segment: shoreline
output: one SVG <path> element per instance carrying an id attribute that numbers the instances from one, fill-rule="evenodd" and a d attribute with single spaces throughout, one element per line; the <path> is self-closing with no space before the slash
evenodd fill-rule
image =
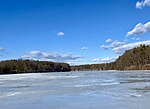
<path id="1" fill-rule="evenodd" d="M 87 70 L 85 71 L 73 71 L 59 72 L 36 72 L 38 73 L 34 72 L 20 73 L 6 74 L 0 74 L 0 76 L 5 75 L 15 75 L 28 74 L 47 74 L 54 73 L 52 74 L 57 73 L 68 73 L 68 72 L 72 73 L 75 72 L 73 73 L 80 72 L 88 72 L 86 71 L 91 72 L 121 72 L 119 73 L 127 72 L 125 73 L 133 71 L 131 72 L 135 73 L 137 72 L 136 71 L 140 71 L 142 72 L 143 71 L 146 71 L 143 73 L 150 73 L 150 70 Z M 138 72 L 136 73 L 140 73 Z"/>

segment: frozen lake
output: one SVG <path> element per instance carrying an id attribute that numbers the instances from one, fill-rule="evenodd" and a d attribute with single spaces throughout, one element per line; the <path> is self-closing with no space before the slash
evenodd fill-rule
<path id="1" fill-rule="evenodd" d="M 150 71 L 86 71 L 84 72 L 68 72 L 50 73 L 28 74 L 3 75 L 0 75 L 0 109 L 150 109 Z"/>

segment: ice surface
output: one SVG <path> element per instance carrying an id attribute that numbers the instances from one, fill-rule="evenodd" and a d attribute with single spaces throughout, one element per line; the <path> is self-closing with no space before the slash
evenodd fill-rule
<path id="1" fill-rule="evenodd" d="M 34 73 L 26 74 L 4 75 L 0 75 L 0 109 L 105 109 L 103 108 L 110 109 L 149 109 L 150 97 L 150 71 L 88 71 L 84 72 L 69 72 L 47 73 Z"/>

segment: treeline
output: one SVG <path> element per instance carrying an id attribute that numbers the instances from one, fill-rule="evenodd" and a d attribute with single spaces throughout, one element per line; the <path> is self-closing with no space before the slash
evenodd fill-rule
<path id="1" fill-rule="evenodd" d="M 89 70 L 150 70 L 150 45 L 141 45 L 138 47 L 134 48 L 130 50 L 126 50 L 122 56 L 119 56 L 119 57 L 115 62 L 99 64 L 83 65 L 76 66 L 72 66 L 71 69 L 73 71 L 80 71 L 84 70 L 82 71 Z"/>
<path id="2" fill-rule="evenodd" d="M 31 73 L 46 72 L 63 72 L 70 71 L 71 69 L 69 64 L 63 63 L 57 63 L 53 62 L 41 61 L 28 60 L 24 60 L 20 59 L 22 60 L 11 60 L 1 61 L 0 64 L 0 74 L 10 74 L 25 73 Z"/>

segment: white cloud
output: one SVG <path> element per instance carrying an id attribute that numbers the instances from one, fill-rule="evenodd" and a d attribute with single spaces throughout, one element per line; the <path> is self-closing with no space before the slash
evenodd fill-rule
<path id="1" fill-rule="evenodd" d="M 117 47 L 121 46 L 125 44 L 125 42 L 121 42 L 116 40 L 117 41 L 112 42 L 111 46 L 113 47 Z"/>
<path id="2" fill-rule="evenodd" d="M 136 41 L 141 39 L 137 37 L 138 38 L 134 37 L 132 38 L 131 39 Z"/>
<path id="3" fill-rule="evenodd" d="M 106 50 L 112 47 L 109 45 L 101 45 L 100 47 Z"/>
<path id="4" fill-rule="evenodd" d="M 133 49 L 131 48 L 137 47 L 142 44 L 149 45 L 150 45 L 150 40 L 146 40 L 148 41 L 141 41 L 133 43 L 125 44 L 119 47 L 116 47 L 112 49 L 113 51 L 117 53 L 121 53 L 126 50 Z"/>
<path id="5" fill-rule="evenodd" d="M 30 51 L 30 52 L 23 56 L 21 57 L 24 58 L 32 58 L 39 59 L 43 57 L 43 52 L 37 51 Z"/>
<path id="6" fill-rule="evenodd" d="M 0 52 L 2 52 L 6 50 L 2 47 L 0 47 Z M 0 54 L 0 57 L 4 55 L 2 54 Z"/>
<path id="7" fill-rule="evenodd" d="M 87 50 L 89 48 L 87 47 L 82 47 L 81 50 Z"/>
<path id="8" fill-rule="evenodd" d="M 142 8 L 146 6 L 150 6 L 150 0 L 145 0 L 143 1 L 138 1 L 136 4 L 136 8 L 142 9 Z"/>
<path id="9" fill-rule="evenodd" d="M 109 39 L 106 40 L 107 43 L 110 42 L 114 41 L 113 40 L 109 38 Z"/>
<path id="10" fill-rule="evenodd" d="M 72 61 L 67 61 L 65 62 L 71 65 L 81 65 L 86 64 L 82 61 L 80 60 L 70 60 Z"/>
<path id="11" fill-rule="evenodd" d="M 132 30 L 128 32 L 126 36 L 134 36 L 142 34 L 149 32 L 150 32 L 150 22 L 148 22 L 144 24 L 140 23 L 138 23 Z"/>
<path id="12" fill-rule="evenodd" d="M 118 57 L 108 57 L 104 58 L 96 58 L 91 61 L 96 62 L 105 62 L 103 63 L 115 61 L 117 58 Z"/>
<path id="13" fill-rule="evenodd" d="M 109 45 L 101 45 L 101 48 L 106 49 L 117 47 L 121 46 L 125 44 L 125 42 L 121 42 L 116 40 L 114 41 Z"/>
<path id="14" fill-rule="evenodd" d="M 59 32 L 58 31 L 57 36 L 64 36 L 66 34 L 63 32 Z"/>
<path id="15" fill-rule="evenodd" d="M 34 51 L 30 51 L 30 52 L 23 56 L 22 57 L 22 58 L 37 59 L 41 59 L 53 61 L 63 62 L 67 61 L 74 60 L 81 58 L 82 58 L 82 57 L 78 55 L 68 54 L 63 54 L 52 52 L 48 52 Z"/>
<path id="16" fill-rule="evenodd" d="M 6 50 L 2 47 L 0 47 L 0 51 L 4 51 Z"/>

